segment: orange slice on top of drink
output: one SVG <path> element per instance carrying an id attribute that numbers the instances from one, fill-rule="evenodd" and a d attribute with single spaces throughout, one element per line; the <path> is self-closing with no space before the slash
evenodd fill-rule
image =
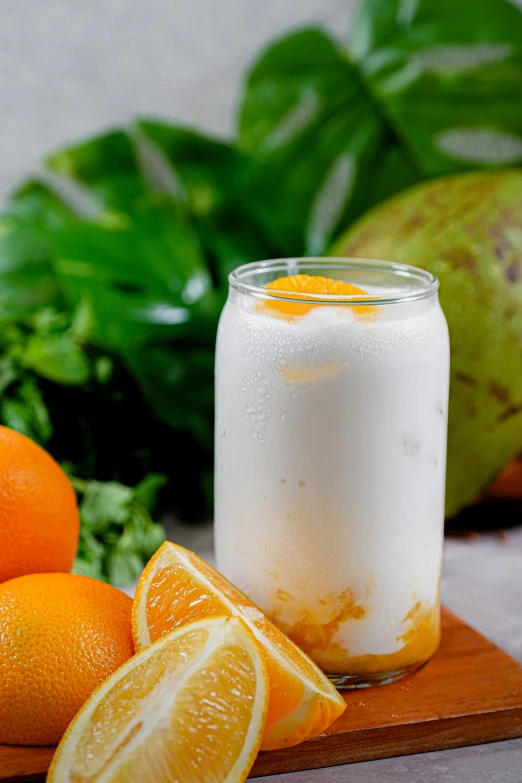
<path id="1" fill-rule="evenodd" d="M 305 316 L 314 308 L 314 298 L 332 298 L 332 306 L 339 306 L 344 298 L 351 297 L 371 298 L 366 291 L 353 284 L 323 276 L 303 274 L 298 274 L 279 278 L 267 284 L 266 288 L 282 299 L 262 299 L 257 302 L 256 310 L 287 320 L 291 320 Z M 369 305 L 359 304 L 351 304 L 350 308 L 357 319 L 367 318 L 374 312 L 375 308 Z M 309 303 L 305 301 L 309 297 Z"/>

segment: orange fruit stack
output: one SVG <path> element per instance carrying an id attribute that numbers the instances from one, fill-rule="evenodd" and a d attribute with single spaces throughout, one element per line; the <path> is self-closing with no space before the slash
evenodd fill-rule
<path id="1" fill-rule="evenodd" d="M 54 573 L 28 575 L 0 584 L 0 744 L 53 745 L 59 741 L 69 723 L 95 688 L 134 653 L 131 629 L 131 599 L 119 590 L 99 581 L 78 575 Z"/>
<path id="2" fill-rule="evenodd" d="M 4 426 L 0 426 L 0 582 L 26 574 L 58 571 L 71 572 L 79 541 L 79 518 L 75 493 L 64 471 L 45 450 L 25 436 Z"/>

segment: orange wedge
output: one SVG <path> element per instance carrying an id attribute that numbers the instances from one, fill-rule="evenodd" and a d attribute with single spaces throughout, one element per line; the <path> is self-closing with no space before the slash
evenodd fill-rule
<path id="1" fill-rule="evenodd" d="M 279 299 L 258 300 L 256 310 L 263 312 L 287 320 L 291 320 L 307 315 L 315 306 L 312 296 L 340 298 L 351 296 L 368 296 L 366 291 L 350 283 L 321 276 L 312 276 L 305 274 L 298 274 L 291 276 L 279 278 L 267 284 L 266 288 L 274 291 L 278 295 L 289 299 L 310 298 L 310 304 L 302 302 L 290 301 L 286 302 Z M 349 305 L 356 318 L 365 317 L 374 312 L 374 307 L 367 305 Z M 333 298 L 332 305 L 338 306 Z"/>
<path id="2" fill-rule="evenodd" d="M 188 624 L 166 635 L 132 658 L 105 681 L 88 700 L 71 724 L 59 745 L 48 774 L 47 783 L 207 783 L 213 781 L 240 783 L 246 779 L 258 751 L 266 718 L 269 688 L 265 663 L 258 644 L 244 622 L 239 618 L 215 617 Z"/>
<path id="3" fill-rule="evenodd" d="M 331 683 L 312 661 L 292 642 L 243 594 L 213 568 L 192 552 L 166 541 L 146 567 L 138 583 L 133 606 L 133 635 L 136 649 L 142 649 L 172 629 L 199 618 L 217 615 L 240 616 L 251 630 L 264 651 L 270 683 L 270 696 L 267 721 L 261 749 L 265 750 L 291 746 L 323 732 L 345 709 L 345 702 Z"/>

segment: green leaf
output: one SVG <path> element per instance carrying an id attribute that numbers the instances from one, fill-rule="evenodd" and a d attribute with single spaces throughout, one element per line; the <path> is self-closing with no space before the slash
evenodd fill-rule
<path id="1" fill-rule="evenodd" d="M 109 580 L 113 584 L 119 586 L 128 585 L 139 576 L 147 560 L 154 554 L 165 539 L 165 532 L 161 525 L 153 522 L 146 508 L 141 504 L 140 500 L 153 504 L 155 496 L 166 477 L 151 473 L 134 489 L 115 482 L 84 481 L 75 477 L 70 477 L 73 485 L 82 498 L 80 505 L 81 528 L 79 548 L 75 566 L 75 572 Z"/>
<path id="2" fill-rule="evenodd" d="M 139 578 L 144 567 L 145 563 L 144 559 L 137 553 L 124 547 L 117 546 L 110 555 L 108 561 L 108 577 L 111 584 L 117 587 L 123 587 L 133 583 Z"/>
<path id="3" fill-rule="evenodd" d="M 83 525 L 80 532 L 80 538 L 78 551 L 73 570 L 73 573 L 76 573 L 105 581 L 104 566 L 106 551 L 105 544 L 99 541 L 91 531 Z"/>
<path id="4" fill-rule="evenodd" d="M 169 198 L 187 223 L 197 232 L 216 281 L 224 285 L 229 271 L 239 265 L 272 254 L 261 229 L 253 218 L 245 192 L 247 162 L 234 146 L 186 129 L 151 120 L 138 121 L 128 132 L 118 130 L 70 147 L 49 157 L 47 163 L 51 171 L 73 182 L 81 183 L 106 210 L 96 219 L 100 224 L 114 228 L 128 226 L 128 216 L 148 203 L 153 194 Z"/>
<path id="5" fill-rule="evenodd" d="M 135 158 L 143 179 L 149 191 L 160 193 L 167 196 L 173 200 L 179 208 L 185 210 L 187 203 L 187 195 L 177 173 L 163 150 L 144 134 L 137 123 L 131 130 L 130 134 L 134 147 Z"/>
<path id="6" fill-rule="evenodd" d="M 87 301 L 91 315 L 93 338 L 104 348 L 121 356 L 139 382 L 156 415 L 174 426 L 193 429 L 200 438 L 203 429 L 205 442 L 210 443 L 209 431 L 213 415 L 213 357 L 215 334 L 224 295 L 215 293 L 195 234 L 169 197 L 155 195 L 134 212 L 127 226 L 111 230 L 95 224 L 84 223 L 66 228 L 54 235 L 57 277 L 72 307 Z M 202 397 L 210 402 L 202 410 L 199 406 Z"/>
<path id="7" fill-rule="evenodd" d="M 89 140 L 78 145 L 71 146 L 48 157 L 47 164 L 51 170 L 64 177 L 74 179 L 84 184 L 104 206 L 108 210 L 125 211 L 133 206 L 137 200 L 147 189 L 136 162 L 133 142 L 126 132 L 118 130 Z"/>
<path id="8" fill-rule="evenodd" d="M 214 342 L 217 320 L 217 312 L 215 318 L 197 319 L 181 327 L 176 334 L 172 332 L 164 338 L 151 340 L 135 350 L 127 358 L 129 365 L 158 417 L 176 428 L 191 430 L 200 442 L 210 449 L 213 441 L 214 390 L 213 386 L 214 368 Z"/>
<path id="9" fill-rule="evenodd" d="M 37 382 L 33 378 L 25 377 L 18 391 L 19 398 L 28 407 L 31 412 L 31 416 L 30 420 L 32 433 L 31 437 L 39 443 L 44 444 L 49 441 L 53 434 L 53 425 L 51 421 L 49 412 Z"/>
<path id="10" fill-rule="evenodd" d="M 32 432 L 32 413 L 30 409 L 25 403 L 18 399 L 14 398 L 4 398 L 0 400 L 0 417 L 3 424 L 8 427 L 30 437 Z"/>
<path id="11" fill-rule="evenodd" d="M 356 69 L 336 43 L 319 30 L 307 29 L 290 35 L 270 46 L 253 67 L 248 77 L 239 120 L 239 142 L 242 150 L 251 156 L 253 203 L 268 234 L 285 254 L 321 254 L 338 228 L 345 223 L 358 187 L 370 173 L 370 166 L 383 141 L 385 128 L 362 84 Z"/>
<path id="12" fill-rule="evenodd" d="M 88 482 L 80 506 L 80 513 L 83 523 L 93 532 L 100 532 L 109 528 L 111 524 L 118 523 L 123 524 L 129 515 L 129 504 L 133 497 L 133 490 L 117 482 L 100 482 L 92 480 Z"/>
<path id="13" fill-rule="evenodd" d="M 53 275 L 51 263 L 51 253 L 47 237 L 40 227 L 30 218 L 22 216 L 12 206 L 0 216 L 0 318 L 28 313 L 42 306 L 59 302 L 59 292 Z"/>
<path id="14" fill-rule="evenodd" d="M 117 545 L 122 550 L 133 551 L 141 556 L 147 561 L 157 550 L 165 540 L 165 532 L 162 525 L 153 522 L 144 508 L 135 503 L 132 506 L 130 515 L 128 521 L 125 525 L 123 534 Z"/>
<path id="15" fill-rule="evenodd" d="M 278 242 L 282 255 L 321 254 L 333 238 L 357 216 L 390 195 L 431 176 L 467 169 L 522 164 L 522 114 L 520 107 L 522 76 L 522 11 L 505 0 L 362 0 L 350 36 L 350 58 L 336 43 L 318 30 L 310 29 L 291 34 L 269 46 L 254 65 L 248 76 L 239 116 L 239 144 L 251 159 L 251 203 L 273 242 Z"/>
<path id="16" fill-rule="evenodd" d="M 84 576 L 102 581 L 107 581 L 104 574 L 102 567 L 81 557 L 76 557 L 72 571 L 73 574 Z"/>
<path id="17" fill-rule="evenodd" d="M 35 331 L 42 334 L 48 334 L 55 331 L 62 331 L 70 325 L 71 319 L 69 313 L 59 312 L 54 307 L 46 307 L 36 311 L 27 319 L 31 328 Z"/>
<path id="18" fill-rule="evenodd" d="M 15 192 L 12 198 L 11 204 L 18 214 L 24 217 L 43 232 L 53 231 L 79 219 L 89 219 L 95 216 L 100 210 L 100 205 L 97 199 L 78 183 L 55 174 L 44 171 L 39 178 L 24 182 Z"/>
<path id="19" fill-rule="evenodd" d="M 157 502 L 157 497 L 160 490 L 163 488 L 168 481 L 167 475 L 157 473 L 153 473 L 146 476 L 134 489 L 134 501 L 144 507 L 149 513 L 153 513 Z"/>
<path id="20" fill-rule="evenodd" d="M 113 375 L 114 363 L 110 357 L 102 356 L 96 359 L 94 363 L 94 373 L 99 383 L 104 385 L 108 383 Z"/>
<path id="21" fill-rule="evenodd" d="M 360 213 L 364 213 L 371 208 L 400 191 L 419 183 L 419 174 L 417 170 L 398 144 L 391 143 L 382 146 L 374 161 L 374 174 L 360 182 L 356 194 L 356 203 L 352 204 L 347 216 L 347 222 Z"/>
<path id="22" fill-rule="evenodd" d="M 20 316 L 44 307 L 63 307 L 63 302 L 53 270 L 53 253 L 50 236 L 55 231 L 77 220 L 75 213 L 68 207 L 60 195 L 45 183 L 38 181 L 25 182 L 16 192 L 0 217 L 0 315 Z"/>
<path id="23" fill-rule="evenodd" d="M 153 143 L 162 153 L 170 164 L 171 170 L 183 185 L 189 201 L 189 209 L 194 215 L 201 216 L 207 215 L 221 206 L 234 196 L 241 181 L 241 169 L 242 163 L 240 155 L 233 146 L 193 131 L 168 124 L 149 120 L 141 120 L 136 124 L 141 135 L 135 138 L 135 143 L 139 145 L 145 140 Z"/>
<path id="24" fill-rule="evenodd" d="M 94 318 L 91 305 L 86 301 L 81 301 L 74 312 L 70 329 L 70 334 L 80 341 L 85 342 L 89 340 L 94 330 Z"/>
<path id="25" fill-rule="evenodd" d="M 57 383 L 68 385 L 83 385 L 89 380 L 91 372 L 89 362 L 85 354 L 77 344 L 72 332 L 66 332 L 62 334 L 41 335 L 36 334 L 29 339 L 26 345 L 23 360 L 24 365 L 40 375 Z"/>
<path id="26" fill-rule="evenodd" d="M 197 238 L 169 198 L 151 195 L 123 226 L 110 229 L 95 224 L 83 223 L 66 228 L 54 235 L 56 275 L 71 306 L 75 307 L 81 302 L 87 302 L 92 313 L 94 337 L 102 344 L 115 351 L 130 350 L 139 342 L 150 336 L 165 333 L 174 325 L 183 323 L 191 318 L 191 306 L 210 290 L 211 282 L 203 260 Z"/>
<path id="27" fill-rule="evenodd" d="M 186 129 L 151 120 L 141 120 L 137 124 L 140 133 L 160 150 L 167 159 L 176 178 L 181 184 L 186 195 L 186 207 L 194 222 L 216 279 L 222 285 L 226 285 L 229 272 L 240 265 L 272 255 L 271 247 L 260 225 L 255 219 L 248 192 L 249 162 L 239 150 L 231 145 Z"/>
<path id="28" fill-rule="evenodd" d="M 144 530 L 139 542 L 140 550 L 144 557 L 146 562 L 153 556 L 166 539 L 164 527 L 157 523 L 150 523 Z"/>
<path id="29" fill-rule="evenodd" d="M 18 379 L 19 373 L 10 357 L 6 356 L 0 358 L 0 397 L 6 390 L 6 389 Z"/>
<path id="30" fill-rule="evenodd" d="M 45 444 L 51 437 L 53 433 L 53 428 L 48 411 L 37 384 L 31 377 L 22 375 L 14 389 L 0 397 L 0 419 L 4 425 L 22 433 L 41 444 Z"/>
<path id="31" fill-rule="evenodd" d="M 423 176 L 438 175 L 464 169 L 522 164 L 522 113 L 520 109 L 522 74 L 522 11 L 506 0 L 414 0 L 362 0 L 352 29 L 350 49 L 382 119 Z"/>

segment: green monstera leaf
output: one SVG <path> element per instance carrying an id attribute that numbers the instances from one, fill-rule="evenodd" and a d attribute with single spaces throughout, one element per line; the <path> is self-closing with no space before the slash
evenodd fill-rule
<path id="1" fill-rule="evenodd" d="M 240 265 L 272 256 L 275 250 L 256 218 L 248 189 L 248 161 L 235 146 L 209 138 L 193 131 L 158 122 L 148 121 L 139 121 L 137 126 L 145 138 L 151 141 L 169 162 L 184 190 L 187 207 L 192 217 L 216 282 L 221 286 L 226 286 L 228 273 Z"/>
<path id="2" fill-rule="evenodd" d="M 350 51 L 379 112 L 417 169 L 424 175 L 438 175 L 466 169 L 522 163 L 522 113 L 520 109 L 522 77 L 522 12 L 508 0 L 417 0 L 365 0 L 360 5 L 351 34 Z"/>
<path id="3" fill-rule="evenodd" d="M 44 204 L 40 193 L 27 193 L 17 201 L 9 203 L 0 216 L 0 318 L 24 315 L 32 312 L 40 307 L 58 305 L 62 303 L 59 289 L 52 268 L 52 251 L 47 230 L 48 226 L 40 219 L 41 213 L 45 214 L 47 220 L 56 225 L 61 222 L 68 210 L 61 205 L 54 203 L 51 194 Z"/>
<path id="4" fill-rule="evenodd" d="M 326 250 L 330 241 L 357 216 L 387 197 L 423 179 L 457 171 L 522 163 L 522 11 L 507 0 L 362 0 L 357 10 L 347 51 L 316 28 L 293 33 L 268 47 L 249 73 L 239 114 L 239 145 L 251 158 L 251 199 L 268 233 L 284 254 L 319 254 Z"/>
<path id="5" fill-rule="evenodd" d="M 276 42 L 261 57 L 249 74 L 239 116 L 239 145 L 251 157 L 251 178 L 252 200 L 268 233 L 285 254 L 320 254 L 335 231 L 346 222 L 357 184 L 369 175 L 369 167 L 384 142 L 384 125 L 370 102 L 355 68 L 338 45 L 319 30 L 307 29 Z"/>
<path id="6" fill-rule="evenodd" d="M 52 155 L 48 160 L 49 169 L 67 180 L 80 183 L 97 203 L 100 211 L 98 220 L 109 227 L 124 221 L 128 214 L 146 207 L 152 195 L 167 196 L 198 235 L 209 271 L 217 284 L 225 286 L 228 273 L 237 266 L 270 255 L 270 247 L 249 209 L 249 200 L 245 196 L 247 162 L 234 146 L 187 129 L 153 120 L 139 120 L 126 131 L 115 131 Z"/>
<path id="7" fill-rule="evenodd" d="M 81 183 L 101 208 L 125 211 L 147 190 L 147 182 L 137 162 L 134 144 L 128 132 L 121 130 L 116 130 L 57 152 L 49 156 L 46 163 L 49 170 L 70 182 Z"/>

